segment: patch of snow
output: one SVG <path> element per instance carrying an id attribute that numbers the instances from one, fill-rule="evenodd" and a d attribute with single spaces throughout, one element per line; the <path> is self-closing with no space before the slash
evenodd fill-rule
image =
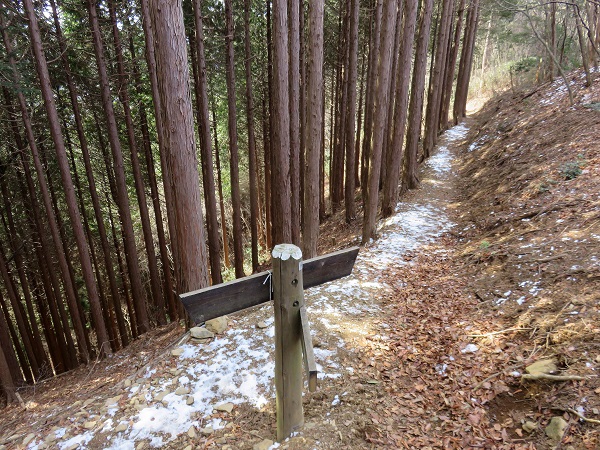
<path id="1" fill-rule="evenodd" d="M 84 433 L 73 437 L 63 442 L 57 443 L 58 449 L 62 450 L 66 449 L 76 444 L 85 447 L 90 440 L 94 437 L 94 433 L 92 431 L 88 431 Z"/>
<path id="2" fill-rule="evenodd" d="M 468 344 L 465 348 L 461 350 L 461 353 L 465 354 L 466 353 L 474 353 L 478 351 L 478 346 L 474 344 Z"/>
<path id="3" fill-rule="evenodd" d="M 444 363 L 443 364 L 439 364 L 435 366 L 435 368 L 436 372 L 440 375 L 445 375 L 446 369 L 447 371 L 448 365 Z"/>

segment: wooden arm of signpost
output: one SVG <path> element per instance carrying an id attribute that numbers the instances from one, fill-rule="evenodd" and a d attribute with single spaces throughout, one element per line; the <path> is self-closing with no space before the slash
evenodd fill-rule
<path id="1" fill-rule="evenodd" d="M 179 295 L 180 299 L 191 319 L 196 324 L 218 317 L 229 314 L 267 302 L 271 299 L 271 274 L 268 270 L 244 278 Z M 344 250 L 307 260 L 303 262 L 303 288 L 307 289 L 337 279 L 350 275 L 360 247 L 353 247 Z"/>

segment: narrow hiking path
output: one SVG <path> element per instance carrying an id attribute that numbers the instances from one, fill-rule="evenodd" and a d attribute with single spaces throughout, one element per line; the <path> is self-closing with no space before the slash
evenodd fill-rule
<path id="1" fill-rule="evenodd" d="M 268 448 L 268 440 L 274 440 L 274 392 L 273 321 L 272 306 L 268 305 L 229 318 L 229 324 L 214 338 L 189 341 L 175 347 L 159 361 L 148 365 L 135 377 L 125 379 L 118 387 L 93 397 L 75 399 L 59 422 L 44 428 L 44 421 L 32 422 L 30 431 L 19 444 L 29 449 L 54 448 L 65 449 L 88 448 L 137 449 L 144 447 L 181 448 L 191 445 L 195 448 L 251 448 L 260 440 Z M 352 276 L 305 291 L 319 371 L 319 390 L 313 394 L 305 393 L 305 429 L 281 446 L 291 448 L 362 448 L 379 433 L 376 406 L 386 393 L 386 374 L 376 369 L 378 364 L 396 365 L 372 346 L 384 348 L 395 332 L 395 317 L 389 315 L 390 300 L 396 296 L 395 290 L 407 281 L 390 277 L 402 266 L 414 270 L 409 255 L 434 242 L 453 225 L 448 213 L 453 204 L 456 173 L 453 169 L 454 149 L 465 137 L 468 129 L 460 124 L 445 134 L 436 153 L 424 166 L 421 174 L 422 188 L 407 195 L 393 216 L 380 223 L 378 240 L 361 249 Z M 414 335 L 407 344 L 409 348 L 427 336 Z M 397 407 L 392 407 L 389 418 L 398 415 Z M 434 370 L 445 363 L 440 360 L 431 366 Z M 453 352 L 460 355 L 458 346 Z"/>

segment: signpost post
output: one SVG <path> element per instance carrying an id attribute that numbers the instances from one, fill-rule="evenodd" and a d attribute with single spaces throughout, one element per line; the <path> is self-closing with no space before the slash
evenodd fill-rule
<path id="1" fill-rule="evenodd" d="M 238 311 L 267 302 L 273 298 L 275 314 L 275 373 L 277 416 L 277 440 L 282 441 L 303 425 L 302 392 L 302 362 L 304 362 L 310 392 L 316 389 L 317 373 L 303 291 L 308 288 L 350 275 L 359 250 L 355 247 L 308 260 L 303 262 L 301 249 L 291 244 L 278 244 L 272 251 L 272 272 L 264 272 L 237 280 L 180 295 L 180 299 L 193 322 L 198 323 Z"/>

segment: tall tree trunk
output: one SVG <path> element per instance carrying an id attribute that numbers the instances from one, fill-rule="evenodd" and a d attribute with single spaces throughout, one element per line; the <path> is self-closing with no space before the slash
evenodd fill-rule
<path id="1" fill-rule="evenodd" d="M 344 198 L 344 169 L 346 138 L 346 114 L 348 98 L 348 69 L 349 45 L 348 40 L 349 22 L 348 17 L 349 3 L 346 3 L 347 7 L 343 8 L 344 1 L 339 1 L 339 18 L 338 55 L 336 89 L 335 128 L 331 166 L 331 196 L 332 212 L 335 213 L 341 205 Z"/>
<path id="2" fill-rule="evenodd" d="M 228 107 L 228 125 L 230 156 L 230 176 L 233 216 L 234 263 L 236 278 L 245 277 L 243 265 L 243 235 L 241 223 L 241 206 L 239 180 L 239 158 L 237 124 L 237 114 L 235 84 L 235 76 L 234 53 L 233 43 L 234 37 L 234 28 L 232 6 L 232 0 L 225 0 L 226 30 L 226 76 Z"/>
<path id="3" fill-rule="evenodd" d="M 300 17 L 300 0 L 288 0 L 289 9 L 288 13 L 289 21 L 289 112 L 290 168 L 291 206 L 291 243 L 300 246 L 300 225 L 301 221 L 300 202 Z"/>
<path id="4" fill-rule="evenodd" d="M 383 13 L 381 39 L 377 72 L 375 105 L 373 119 L 373 143 L 369 165 L 369 173 L 367 191 L 367 199 L 364 210 L 362 241 L 364 245 L 376 237 L 376 226 L 379 191 L 380 171 L 386 121 L 386 116 L 390 94 L 389 87 L 393 46 L 397 15 L 398 1 L 390 1 L 384 3 Z"/>
<path id="5" fill-rule="evenodd" d="M 306 89 L 307 95 L 306 103 L 307 121 L 304 127 L 306 134 L 306 161 L 303 218 L 304 229 L 303 238 L 303 254 L 304 258 L 316 257 L 319 232 L 319 224 L 320 170 L 321 166 L 320 161 L 323 129 L 322 125 L 324 121 L 323 113 L 323 52 L 324 38 L 323 34 L 324 10 L 324 0 L 308 0 L 309 11 L 308 22 L 307 85 Z"/>
<path id="6" fill-rule="evenodd" d="M 437 135 L 439 127 L 439 113 L 441 98 L 441 90 L 443 82 L 444 70 L 446 63 L 449 35 L 452 16 L 452 7 L 455 0 L 444 0 L 438 28 L 436 48 L 434 59 L 434 69 L 430 77 L 431 80 L 428 95 L 425 120 L 425 127 L 423 143 L 423 154 L 424 158 L 428 158 L 437 140 Z"/>
<path id="7" fill-rule="evenodd" d="M 290 140 L 289 131 L 290 123 L 288 86 L 287 82 L 289 70 L 288 55 L 288 31 L 287 0 L 273 0 L 273 44 L 274 48 L 273 63 L 273 114 L 272 121 L 273 125 L 272 154 L 273 168 L 272 166 L 273 186 L 277 186 L 277 193 L 272 193 L 273 207 L 273 244 L 290 243 L 292 238 L 291 233 L 291 192 L 289 172 L 290 150 Z"/>
<path id="8" fill-rule="evenodd" d="M 354 163 L 355 167 L 354 171 L 355 177 L 355 188 L 361 186 L 360 173 L 361 151 L 360 153 L 361 145 L 362 115 L 364 99 L 365 77 L 365 69 L 367 65 L 365 62 L 365 46 L 363 46 L 362 57 L 360 81 L 360 90 L 359 94 L 356 124 L 356 131 L 355 148 L 354 152 L 355 156 L 355 161 Z"/>
<path id="9" fill-rule="evenodd" d="M 79 346 L 79 353 L 82 360 L 87 363 L 90 359 L 89 354 L 89 350 L 86 344 L 85 332 L 78 311 L 78 301 L 73 286 L 72 280 L 69 271 L 66 256 L 63 248 L 55 215 L 51 202 L 48 188 L 40 158 L 28 111 L 23 93 L 19 90 L 18 97 L 22 120 L 26 130 L 27 140 L 33 156 L 35 170 L 37 175 L 51 234 L 57 251 L 57 255 L 67 294 L 67 298 Z M 3 18 L 0 14 L 0 27 L 2 30 L 3 39 L 16 82 L 20 79 L 17 72 L 8 34 L 7 34 Z"/>
<path id="10" fill-rule="evenodd" d="M 221 223 L 221 227 L 224 253 L 224 263 L 227 268 L 231 267 L 229 252 L 229 242 L 225 214 L 225 210 L 223 190 L 222 176 L 220 160 L 220 152 L 218 143 L 218 139 L 216 127 L 217 124 L 216 119 L 216 107 L 213 103 L 212 108 L 212 115 L 214 135 L 215 159 L 217 174 L 217 180 L 219 199 Z"/>
<path id="11" fill-rule="evenodd" d="M 389 86 L 390 92 L 390 100 L 388 103 L 388 110 L 386 114 L 386 131 L 384 134 L 384 138 L 382 152 L 382 160 L 380 178 L 380 190 L 383 190 L 385 180 L 387 177 L 387 172 L 388 168 L 386 162 L 388 159 L 390 151 L 390 144 L 392 139 L 395 102 L 395 93 L 397 82 L 396 76 L 401 38 L 403 10 L 404 8 L 404 0 L 398 0 L 397 14 L 392 55 L 392 59 L 391 74 Z"/>
<path id="12" fill-rule="evenodd" d="M 195 28 L 196 32 L 195 43 L 197 59 L 197 65 L 196 98 L 198 114 L 198 123 L 201 146 L 201 158 L 207 228 L 212 285 L 222 283 L 220 253 L 219 234 L 215 190 L 215 184 L 213 168 L 212 145 L 207 87 L 207 78 L 204 47 L 204 37 L 201 6 L 201 0 L 194 0 L 194 6 Z"/>
<path id="13" fill-rule="evenodd" d="M 40 369 L 48 365 L 48 359 L 42 343 L 39 327 L 36 322 L 36 315 L 33 309 L 33 303 L 30 286 L 25 271 L 25 262 L 23 258 L 24 245 L 20 246 L 18 242 L 17 230 L 12 212 L 12 208 L 5 176 L 0 182 L 0 189 L 2 200 L 5 206 L 6 221 L 2 216 L 2 221 L 4 225 L 12 254 L 20 284 L 21 289 L 27 310 L 26 322 L 30 328 L 32 345 L 35 353 L 35 357 Z M 39 373 L 35 375 L 39 376 Z"/>
<path id="14" fill-rule="evenodd" d="M 35 246 L 36 256 L 40 267 L 52 267 L 53 263 L 50 253 L 49 245 L 46 238 L 47 234 L 47 227 L 42 222 L 36 195 L 37 190 L 34 184 L 25 151 L 25 147 L 16 124 L 16 116 L 7 90 L 3 89 L 6 105 L 6 109 L 11 117 L 15 119 L 10 121 L 11 129 L 15 139 L 21 164 L 25 178 L 24 183 L 18 170 L 17 172 L 21 193 L 26 209 L 31 215 L 28 221 L 32 236 L 41 244 Z M 62 358 L 66 365 L 65 370 L 76 367 L 78 363 L 74 342 L 71 334 L 68 318 L 60 298 L 60 283 L 55 270 L 42 270 L 41 274 L 46 292 L 54 325 L 61 347 Z M 60 272 L 62 276 L 63 267 L 60 257 L 65 255 L 59 255 Z M 65 292 L 68 297 L 70 290 L 65 286 Z M 55 233 L 50 232 L 54 242 Z"/>
<path id="15" fill-rule="evenodd" d="M 398 80 L 404 80 L 404 82 L 397 83 L 395 92 L 396 104 L 394 111 L 394 120 L 393 134 L 386 164 L 388 168 L 387 176 L 384 181 L 382 213 L 385 218 L 392 215 L 395 209 L 400 189 L 400 171 L 402 163 L 403 149 L 406 125 L 409 95 L 409 86 L 407 82 L 410 78 L 412 57 L 417 17 L 417 2 L 405 0 L 403 31 L 402 40 L 398 62 L 396 76 Z"/>
<path id="16" fill-rule="evenodd" d="M 140 121 L 141 132 L 142 130 L 144 152 L 154 212 L 155 222 L 160 252 L 160 257 L 163 270 L 164 284 L 164 291 L 166 295 L 170 320 L 173 321 L 177 319 L 177 301 L 175 297 L 171 267 L 165 232 L 161 205 L 156 176 L 155 164 L 151 144 L 147 113 L 144 105 L 141 101 L 139 105 Z M 132 33 L 129 36 L 134 78 L 138 90 L 138 94 L 143 95 L 141 84 L 140 74 L 136 59 Z M 156 123 L 157 129 L 160 127 Z"/>
<path id="17" fill-rule="evenodd" d="M 40 367 L 37 360 L 32 337 L 31 327 L 19 298 L 18 298 L 15 284 L 9 271 L 6 262 L 3 250 L 0 248 L 0 274 L 4 283 L 10 302 L 20 336 L 20 340 L 15 340 L 13 344 L 18 345 L 22 341 L 33 376 L 35 381 L 39 375 L 39 371 Z"/>
<path id="18" fill-rule="evenodd" d="M 32 0 L 23 0 L 29 23 L 29 28 L 32 48 L 36 62 L 36 67 L 48 120 L 56 154 L 67 204 L 68 211 L 80 258 L 83 276 L 88 294 L 91 311 L 95 326 L 98 342 L 99 352 L 105 354 L 112 354 L 109 342 L 109 337 L 103 320 L 101 304 L 94 275 L 89 252 L 74 190 L 63 137 L 59 122 L 46 61 L 43 51 L 40 34 Z"/>
<path id="19" fill-rule="evenodd" d="M 73 151 L 73 147 L 70 136 L 65 122 L 63 120 L 63 128 L 65 131 L 65 136 L 66 146 L 69 153 L 69 159 L 71 166 L 75 183 L 74 184 L 79 202 L 79 206 L 86 236 L 89 244 L 89 248 L 92 264 L 96 274 L 99 296 L 101 302 L 102 314 L 104 322 L 106 326 L 109 339 L 109 343 L 113 352 L 120 348 L 120 344 L 116 327 L 114 313 L 110 307 L 107 300 L 103 283 L 104 274 L 100 269 L 94 243 L 94 238 L 91 231 L 87 215 L 83 193 Z"/>
<path id="20" fill-rule="evenodd" d="M 122 150 L 118 132 L 104 56 L 102 37 L 94 1 L 88 0 L 87 5 L 97 66 L 100 79 L 100 88 L 103 108 L 108 129 L 109 142 L 114 162 L 114 172 L 116 184 L 117 205 L 123 229 L 125 253 L 130 280 L 138 330 L 136 334 L 142 334 L 148 331 L 150 327 L 146 305 L 145 297 L 141 282 L 141 275 L 135 241 L 135 237 L 130 212 L 130 207 L 126 183 Z"/>
<path id="21" fill-rule="evenodd" d="M 258 224 L 260 220 L 259 213 L 258 185 L 257 168 L 256 143 L 254 128 L 254 103 L 252 85 L 252 78 L 251 65 L 252 61 L 250 35 L 250 0 L 244 0 L 245 59 L 246 91 L 246 112 L 248 132 L 249 185 L 250 197 L 250 219 L 251 239 L 252 271 L 256 272 L 259 264 L 258 255 Z"/>
<path id="22" fill-rule="evenodd" d="M 53 17 L 56 31 L 68 88 L 79 141 L 81 149 L 93 207 L 102 250 L 105 262 L 106 273 L 108 280 L 120 335 L 123 346 L 127 346 L 129 342 L 125 321 L 120 306 L 120 298 L 110 249 L 98 194 L 96 187 L 87 140 L 84 132 L 77 94 L 72 78 L 69 62 L 67 58 L 67 47 L 60 24 L 56 7 L 54 0 L 50 1 L 53 13 Z"/>
<path id="23" fill-rule="evenodd" d="M 424 0 L 424 3 L 418 25 L 419 30 L 416 45 L 415 61 L 411 88 L 406 145 L 403 159 L 402 192 L 410 189 L 414 189 L 419 185 L 419 180 L 417 174 L 417 158 L 418 148 L 421 131 L 421 124 L 423 113 L 423 106 L 427 61 L 427 57 L 433 7 L 433 0 Z"/>
<path id="24" fill-rule="evenodd" d="M 299 8 L 300 12 L 299 17 L 299 27 L 300 53 L 299 57 L 300 69 L 300 97 L 299 101 L 300 115 L 300 153 L 299 157 L 300 161 L 300 170 L 299 174 L 300 180 L 300 190 L 299 194 L 301 230 L 303 233 L 304 225 L 303 221 L 304 195 L 305 170 L 306 134 L 305 130 L 306 120 L 306 66 L 305 55 L 306 51 L 305 34 L 305 5 L 304 0 L 299 0 Z"/>
<path id="25" fill-rule="evenodd" d="M 5 354 L 1 345 L 0 346 L 0 381 L 2 389 L 5 394 L 7 403 L 12 403 L 17 401 L 16 391 L 12 376 Z"/>
<path id="26" fill-rule="evenodd" d="M 130 105 L 127 74 L 123 59 L 122 47 L 117 22 L 114 0 L 109 0 L 108 4 L 112 25 L 112 32 L 117 62 L 118 82 L 118 95 L 124 111 L 128 145 L 130 150 L 131 162 L 135 188 L 139 207 L 142 230 L 146 251 L 152 296 L 154 300 L 154 316 L 160 326 L 166 325 L 166 316 L 165 299 L 162 292 L 158 267 L 145 191 L 144 181 L 141 172 L 136 139 Z"/>
<path id="27" fill-rule="evenodd" d="M 382 0 L 374 0 L 374 5 L 371 22 L 372 26 L 370 33 L 369 54 L 369 65 L 367 75 L 367 82 L 365 108 L 364 132 L 362 154 L 361 181 L 363 204 L 366 205 L 368 188 L 369 166 L 369 160 L 371 156 L 373 129 L 373 117 L 375 105 L 375 94 L 380 38 L 381 40 Z"/>
<path id="28" fill-rule="evenodd" d="M 453 109 L 454 123 L 458 124 L 460 120 L 466 117 L 466 108 L 473 56 L 479 11 L 479 0 L 472 0 L 469 9 L 465 26 L 465 35 L 464 35 L 458 74 L 456 84 L 456 89 L 454 105 Z M 553 58 L 555 56 L 550 52 Z M 536 34 L 538 32 L 533 29 Z"/>
<path id="29" fill-rule="evenodd" d="M 266 35 L 267 57 L 267 80 L 268 112 L 265 123 L 268 129 L 268 138 L 264 150 L 265 172 L 265 209 L 266 235 L 267 247 L 270 251 L 273 245 L 273 199 L 272 192 L 273 174 L 272 170 L 273 152 L 273 69 L 272 42 L 271 0 L 266 0 Z"/>
<path id="30" fill-rule="evenodd" d="M 358 42 L 359 20 L 359 0 L 352 0 L 350 6 L 349 30 L 348 53 L 349 51 L 348 68 L 348 94 L 346 114 L 345 121 L 346 119 L 346 168 L 345 191 L 345 206 L 346 222 L 349 223 L 356 218 L 356 207 L 354 198 L 355 192 L 355 131 L 357 86 L 358 60 Z"/>
<path id="31" fill-rule="evenodd" d="M 77 259 L 71 256 L 71 241 L 70 237 L 67 233 L 67 226 L 63 221 L 57 195 L 58 190 L 55 186 L 45 152 L 42 141 L 39 147 L 42 167 L 44 167 L 51 201 L 56 219 L 60 237 L 62 242 L 62 246 L 67 264 L 74 291 L 78 294 L 79 288 L 77 281 L 77 275 L 75 271 L 74 263 Z M 90 357 L 94 358 L 94 350 L 91 344 L 89 334 L 93 327 L 93 320 L 91 328 L 87 326 L 87 318 L 81 301 L 78 301 L 76 305 L 78 314 L 82 323 L 84 324 L 84 334 L 86 342 L 86 346 L 90 351 Z"/>
<path id="32" fill-rule="evenodd" d="M 454 30 L 454 35 L 451 48 L 449 54 L 443 88 L 440 116 L 440 131 L 447 129 L 448 125 L 450 104 L 451 100 L 454 82 L 454 77 L 460 44 L 460 39 L 465 8 L 465 0 L 461 0 L 457 9 L 457 15 L 456 24 Z"/>
<path id="33" fill-rule="evenodd" d="M 108 206 L 108 217 L 114 246 L 117 257 L 117 264 L 121 278 L 125 298 L 126 302 L 126 306 L 131 323 L 132 336 L 135 340 L 138 336 L 138 328 L 136 320 L 137 320 L 133 303 L 128 285 L 127 274 L 121 253 L 121 247 L 119 241 L 111 207 L 110 204 L 110 199 L 108 193 L 106 193 L 106 202 Z"/>
<path id="34" fill-rule="evenodd" d="M 154 110 L 161 169 L 167 216 L 167 222 L 172 253 L 175 261 L 178 261 L 177 249 L 173 246 L 173 242 L 175 234 L 175 219 L 173 209 L 170 205 L 174 205 L 172 187 L 166 180 L 169 180 L 165 146 L 165 132 L 162 121 L 159 119 L 161 114 L 162 108 L 158 86 L 154 40 L 151 21 L 148 4 L 148 0 L 140 0 L 142 15 L 142 23 L 144 35 L 146 43 L 145 48 L 145 55 L 150 78 L 151 87 Z M 170 286 L 165 286 L 172 293 L 174 277 L 167 256 L 163 256 L 163 266 L 165 271 L 169 270 L 169 280 Z M 171 319 L 176 319 L 179 315 L 180 306 L 176 306 L 173 294 L 173 303 L 169 303 L 173 310 L 170 311 Z"/>
<path id="35" fill-rule="evenodd" d="M 179 292 L 186 292 L 204 287 L 208 282 L 205 252 L 204 228 L 201 205 L 201 195 L 199 186 L 192 109 L 190 93 L 187 51 L 181 1 L 150 0 L 150 10 L 154 28 L 158 82 L 162 108 L 161 115 L 157 120 L 162 120 L 165 133 L 165 148 L 167 152 L 168 173 L 173 189 L 176 237 L 175 242 L 178 249 L 178 282 Z"/>
<path id="36" fill-rule="evenodd" d="M 580 12 L 577 6 L 574 6 L 574 10 L 576 21 L 576 25 L 581 54 L 582 58 L 582 62 L 584 69 L 586 80 L 586 87 L 592 86 L 592 80 L 590 71 L 590 67 L 588 57 L 588 53 L 582 25 L 581 21 Z"/>
<path id="37" fill-rule="evenodd" d="M 33 383 L 35 379 L 33 376 L 29 361 L 20 344 L 20 340 L 15 329 L 11 319 L 11 315 L 3 296 L 0 290 L 0 346 L 4 347 L 6 353 L 10 360 L 8 361 L 13 380 L 15 381 L 20 376 L 20 381 L 24 381 L 29 384 Z M 8 356 L 13 349 L 14 344 L 14 354 Z"/>

